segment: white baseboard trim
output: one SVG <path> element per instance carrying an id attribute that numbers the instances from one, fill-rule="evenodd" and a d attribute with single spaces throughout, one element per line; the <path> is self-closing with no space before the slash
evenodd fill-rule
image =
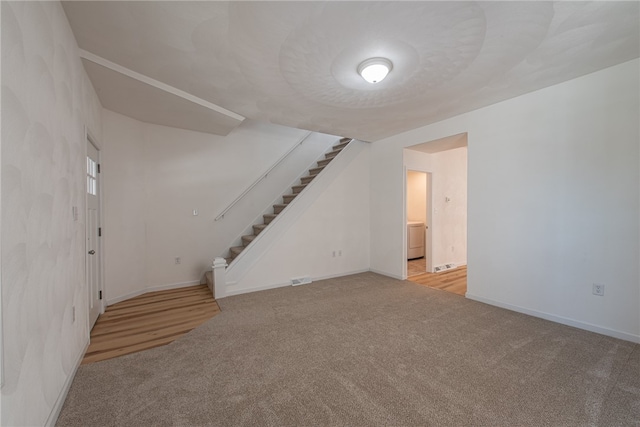
<path id="1" fill-rule="evenodd" d="M 199 279 L 194 281 L 184 282 L 172 284 L 161 285 L 152 287 L 148 287 L 141 290 L 135 291 L 128 294 L 111 299 L 107 300 L 107 306 L 141 295 L 150 292 L 182 288 L 184 287 L 195 286 L 201 284 Z"/>
<path id="2" fill-rule="evenodd" d="M 234 290 L 227 286 L 226 293 L 225 297 L 255 292 L 266 290 L 279 288 L 289 286 L 291 286 L 291 282 L 287 280 L 287 282 L 261 286 L 249 288 L 239 289 Z"/>
<path id="3" fill-rule="evenodd" d="M 371 271 L 367 268 L 368 269 L 362 269 L 345 272 L 341 273 L 322 276 L 317 277 L 313 278 L 313 281 L 318 281 L 331 279 L 339 277 L 340 277 L 348 276 L 367 272 Z"/>
<path id="4" fill-rule="evenodd" d="M 54 427 L 57 421 L 67 396 L 69 391 L 78 369 L 87 350 L 90 343 L 88 338 L 87 341 L 83 349 L 78 356 L 75 362 L 73 372 L 68 376 L 58 397 L 44 425 L 47 427 Z"/>
<path id="5" fill-rule="evenodd" d="M 403 278 L 402 275 L 397 275 L 382 271 L 374 269 L 370 269 L 368 270 L 374 273 L 400 280 L 404 280 L 407 278 Z"/>
<path id="6" fill-rule="evenodd" d="M 467 292 L 465 296 L 469 299 L 517 312 L 540 318 L 573 327 L 632 342 L 636 343 L 640 343 L 640 335 L 636 335 L 603 327 L 548 313 L 530 309 L 474 295 Z"/>
<path id="7" fill-rule="evenodd" d="M 233 285 L 228 285 L 226 291 L 226 296 L 231 296 L 260 291 L 279 288 L 288 286 L 292 286 L 291 281 L 279 283 L 243 289 L 232 290 Z M 329 275 L 317 277 L 312 277 L 312 281 L 311 284 L 316 281 L 325 280 L 340 277 L 356 274 L 367 272 L 370 270 L 368 269 L 360 269 L 352 271 Z"/>

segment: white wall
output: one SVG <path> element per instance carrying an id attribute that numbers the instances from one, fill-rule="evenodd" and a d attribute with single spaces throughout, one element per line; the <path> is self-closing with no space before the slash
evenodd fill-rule
<path id="1" fill-rule="evenodd" d="M 473 298 L 592 330 L 636 341 L 640 340 L 639 276 L 638 272 L 639 244 L 639 61 L 635 60 L 608 69 L 383 140 L 371 145 L 371 268 L 396 277 L 402 273 L 402 225 L 403 148 L 468 131 L 468 296 Z M 606 284 L 606 293 L 603 298 L 592 295 L 593 282 Z"/>
<path id="2" fill-rule="evenodd" d="M 432 174 L 432 185 L 433 201 L 432 212 L 433 266 L 439 266 L 450 263 L 464 266 L 467 262 L 467 148 L 463 147 L 431 154 Z"/>
<path id="3" fill-rule="evenodd" d="M 240 244 L 239 235 L 251 234 L 250 227 L 273 202 L 281 203 L 279 196 L 327 150 L 339 138 L 315 133 L 297 149 L 218 222 L 213 219 L 308 132 L 301 130 L 247 120 L 225 137 L 143 123 L 107 110 L 103 110 L 104 138 L 108 146 L 102 156 L 105 203 L 104 237 L 106 246 L 105 274 L 107 299 L 110 303 L 154 288 L 199 283 L 214 257 L 225 254 L 231 244 Z M 175 257 L 181 257 L 181 265 L 174 264 Z M 192 215 L 193 209 L 198 209 L 198 216 Z"/>
<path id="4" fill-rule="evenodd" d="M 4 334 L 4 385 L 2 389 L 0 425 L 41 425 L 54 422 L 71 378 L 88 342 L 88 296 L 85 284 L 85 161 L 86 150 L 84 128 L 86 124 L 100 143 L 101 131 L 100 104 L 80 62 L 78 48 L 59 2 L 2 2 L 2 157 L 2 310 Z M 76 222 L 72 217 L 72 206 L 78 207 L 80 215 Z M 76 318 L 74 323 L 72 315 L 74 305 Z"/>
<path id="5" fill-rule="evenodd" d="M 369 152 L 370 144 L 354 140 L 341 154 L 326 167 L 321 176 L 315 179 L 303 193 L 278 217 L 271 230 L 265 230 L 258 238 L 263 238 L 256 247 L 258 253 L 251 253 L 249 248 L 240 256 L 253 258 L 244 264 L 245 259 L 239 260 L 227 270 L 228 287 L 227 295 L 231 295 L 276 287 L 290 284 L 292 278 L 308 276 L 314 280 L 350 274 L 369 270 L 369 252 L 370 248 L 369 229 Z M 262 250 L 263 239 L 269 250 Z"/>

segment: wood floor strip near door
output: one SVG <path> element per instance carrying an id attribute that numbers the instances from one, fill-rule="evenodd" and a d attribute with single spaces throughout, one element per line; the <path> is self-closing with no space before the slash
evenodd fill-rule
<path id="1" fill-rule="evenodd" d="M 91 341 L 83 360 L 83 364 L 104 360 L 168 344 L 218 314 L 221 311 L 206 284 L 190 287 L 149 293 L 109 306 L 99 318 L 91 333 Z"/>
<path id="2" fill-rule="evenodd" d="M 196 322 L 196 326 L 211 318 L 211 311 L 190 312 L 188 317 L 180 314 L 175 314 L 164 319 L 154 319 L 150 321 L 143 319 L 135 323 L 135 326 L 129 325 L 118 325 L 115 327 L 105 327 L 99 333 L 92 337 L 92 344 L 97 344 L 103 342 L 108 342 L 111 346 L 115 339 L 121 339 L 127 337 L 137 337 L 141 334 L 157 332 L 166 330 L 169 327 L 166 325 L 171 325 L 170 327 L 182 325 L 186 323 Z"/>
<path id="3" fill-rule="evenodd" d="M 467 266 L 462 266 L 460 267 L 440 273 L 425 273 L 418 275 L 409 277 L 407 280 L 425 286 L 450 292 L 464 296 L 467 290 Z"/>
<path id="4" fill-rule="evenodd" d="M 162 301 L 155 303 L 150 303 L 143 306 L 133 306 L 125 310 L 116 310 L 112 312 L 105 312 L 103 316 L 105 320 L 110 320 L 115 321 L 134 318 L 143 315 L 171 310 L 179 310 L 201 305 L 205 304 L 204 297 L 186 297 L 188 298 L 171 301 Z"/>

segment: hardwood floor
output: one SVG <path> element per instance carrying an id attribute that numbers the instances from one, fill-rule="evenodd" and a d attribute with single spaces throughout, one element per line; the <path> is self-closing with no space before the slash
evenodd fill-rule
<path id="1" fill-rule="evenodd" d="M 106 310 L 98 319 L 91 333 L 90 344 L 82 362 L 84 364 L 108 359 L 168 344 L 218 314 L 220 310 L 210 291 L 205 284 L 186 288 L 148 293 L 110 306 Z"/>
<path id="2" fill-rule="evenodd" d="M 424 274 L 426 271 L 426 257 L 421 258 L 407 261 L 407 273 L 409 277 Z"/>
<path id="3" fill-rule="evenodd" d="M 462 266 L 454 269 L 439 273 L 425 273 L 414 276 L 410 276 L 407 280 L 421 285 L 443 290 L 464 296 L 467 289 L 467 266 Z"/>

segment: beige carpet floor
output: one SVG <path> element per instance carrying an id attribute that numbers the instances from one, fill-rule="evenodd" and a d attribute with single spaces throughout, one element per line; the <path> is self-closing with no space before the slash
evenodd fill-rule
<path id="1" fill-rule="evenodd" d="M 80 367 L 58 421 L 59 426 L 161 426 L 166 425 L 283 426 L 640 426 L 640 346 L 630 343 L 471 301 L 456 295 L 370 273 L 364 273 L 293 288 L 289 287 L 220 299 L 222 313 L 170 345 Z"/>

